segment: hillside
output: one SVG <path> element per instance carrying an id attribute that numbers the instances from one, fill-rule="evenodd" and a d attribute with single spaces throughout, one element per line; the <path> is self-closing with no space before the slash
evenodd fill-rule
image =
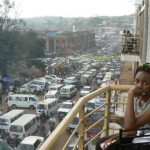
<path id="1" fill-rule="evenodd" d="M 109 26 L 113 26 L 123 28 L 128 28 L 129 24 L 132 24 L 134 19 L 134 15 L 131 15 L 127 16 L 117 16 L 113 17 L 109 16 L 110 17 L 104 16 L 100 16 L 102 17 L 97 16 L 95 17 L 85 18 L 79 17 L 81 18 L 74 18 L 56 17 L 38 17 L 34 18 L 22 19 L 24 20 L 26 24 L 26 28 L 28 29 L 37 30 L 49 30 L 66 31 L 72 31 L 73 26 L 75 26 L 76 30 L 80 31 L 83 30 L 92 29 L 98 26 L 98 25 Z"/>

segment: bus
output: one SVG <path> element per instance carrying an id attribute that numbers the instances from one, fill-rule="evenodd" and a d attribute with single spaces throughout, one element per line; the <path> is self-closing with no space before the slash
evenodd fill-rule
<path id="1" fill-rule="evenodd" d="M 36 108 L 36 112 L 39 118 L 42 114 L 43 112 L 46 117 L 50 117 L 52 113 L 53 114 L 54 114 L 58 108 L 58 100 L 54 98 L 47 98 L 47 99 L 42 101 L 38 103 Z"/>
<path id="2" fill-rule="evenodd" d="M 6 113 L 1 116 L 0 117 L 0 129 L 6 131 L 4 132 L 8 132 L 10 124 L 17 119 L 22 116 L 25 112 L 25 110 L 17 109 L 13 109 L 15 110 L 12 110 Z"/>
<path id="3" fill-rule="evenodd" d="M 23 115 L 12 123 L 10 125 L 9 129 L 9 133 L 11 137 L 16 137 L 20 139 L 22 139 L 28 136 L 33 134 L 38 128 L 39 124 L 38 125 L 37 115 L 31 114 L 25 114 Z"/>

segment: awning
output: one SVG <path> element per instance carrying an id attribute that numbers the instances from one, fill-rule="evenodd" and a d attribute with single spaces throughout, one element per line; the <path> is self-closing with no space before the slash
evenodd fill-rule
<path id="1" fill-rule="evenodd" d="M 5 81 L 3 82 L 14 83 L 14 79 L 12 77 L 8 76 L 5 77 L 1 80 Z"/>

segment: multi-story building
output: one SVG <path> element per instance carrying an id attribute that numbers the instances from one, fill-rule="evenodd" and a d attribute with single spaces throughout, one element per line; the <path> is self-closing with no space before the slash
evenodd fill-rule
<path id="1" fill-rule="evenodd" d="M 40 36 L 40 37 L 45 39 L 46 41 L 46 52 L 51 53 L 56 52 L 57 54 L 68 55 L 71 53 L 80 52 L 86 52 L 90 49 L 94 48 L 95 46 L 95 33 L 91 31 L 80 31 L 76 32 L 67 32 L 63 33 L 55 32 L 49 32 L 45 35 L 47 36 Z"/>

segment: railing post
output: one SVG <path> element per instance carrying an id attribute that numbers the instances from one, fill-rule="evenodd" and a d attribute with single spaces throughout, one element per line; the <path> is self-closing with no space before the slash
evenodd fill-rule
<path id="1" fill-rule="evenodd" d="M 81 124 L 79 126 L 79 136 L 80 138 L 78 146 L 79 146 L 79 150 L 83 150 L 84 148 L 84 114 L 85 110 L 84 112 L 85 106 L 83 106 L 79 112 L 79 118 L 81 122 Z"/>
<path id="2" fill-rule="evenodd" d="M 110 114 L 110 103 L 111 95 L 111 91 L 109 90 L 106 94 L 106 102 L 105 113 L 105 117 L 106 117 L 104 121 L 104 127 L 105 131 L 104 136 L 108 136 L 109 134 L 109 128 Z"/>

